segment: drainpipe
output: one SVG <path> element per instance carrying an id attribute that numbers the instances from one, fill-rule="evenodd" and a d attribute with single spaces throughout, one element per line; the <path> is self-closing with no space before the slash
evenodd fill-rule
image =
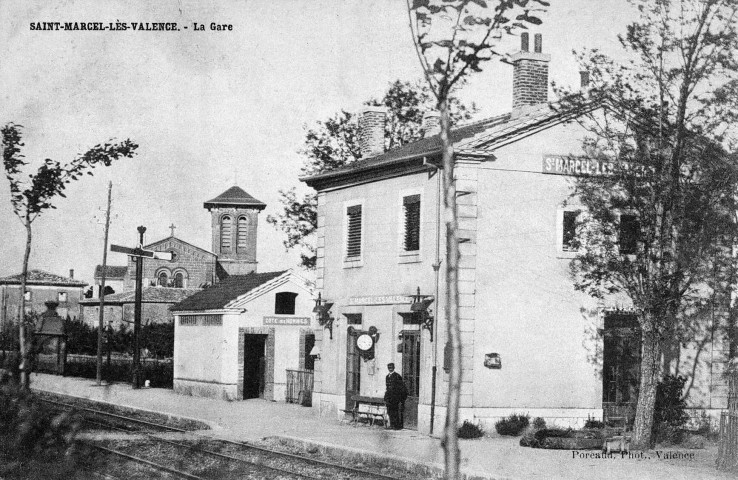
<path id="1" fill-rule="evenodd" d="M 435 273 L 436 318 L 433 324 L 433 341 L 432 360 L 433 364 L 432 369 L 431 397 L 430 414 L 430 435 L 434 434 L 435 406 L 437 370 L 437 354 L 439 338 L 437 334 L 437 327 L 439 320 L 439 305 L 440 299 L 439 295 L 440 285 L 440 274 L 439 274 L 441 262 L 440 258 L 441 210 L 441 190 L 442 186 L 441 181 L 440 169 L 436 167 L 437 184 L 436 227 L 436 246 L 435 263 L 432 265 Z"/>

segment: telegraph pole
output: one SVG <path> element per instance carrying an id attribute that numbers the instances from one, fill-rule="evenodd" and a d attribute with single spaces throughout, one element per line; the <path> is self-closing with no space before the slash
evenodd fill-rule
<path id="1" fill-rule="evenodd" d="M 137 389 L 141 388 L 140 353 L 140 337 L 141 321 L 142 299 L 143 260 L 143 256 L 136 256 L 136 286 L 135 299 L 134 322 L 134 342 L 133 365 L 133 388 Z M 139 242 L 138 249 L 142 249 L 146 227 L 140 225 L 137 229 L 139 233 Z"/>
<path id="2" fill-rule="evenodd" d="M 96 383 L 100 387 L 102 379 L 102 360 L 103 338 L 104 305 L 106 273 L 107 250 L 109 235 L 109 229 L 111 205 L 112 181 L 110 181 L 108 187 L 107 206 L 104 239 L 104 249 L 102 267 L 100 292 L 99 315 L 97 353 L 97 362 Z"/>

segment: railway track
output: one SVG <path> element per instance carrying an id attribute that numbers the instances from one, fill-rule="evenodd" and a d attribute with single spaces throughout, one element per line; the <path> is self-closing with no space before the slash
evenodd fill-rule
<path id="1" fill-rule="evenodd" d="M 61 410 L 75 410 L 82 413 L 84 421 L 97 428 L 130 434 L 143 435 L 145 439 L 115 441 L 115 448 L 100 445 L 86 439 L 85 443 L 110 455 L 116 455 L 129 461 L 140 463 L 177 477 L 194 479 L 221 478 L 225 468 L 229 478 L 256 478 L 352 480 L 356 479 L 377 480 L 397 480 L 397 478 L 380 472 L 368 471 L 300 455 L 278 451 L 249 443 L 213 438 L 209 436 L 179 428 L 130 417 L 42 398 L 46 402 Z M 140 456 L 141 451 L 157 452 L 157 456 L 177 458 L 178 467 L 174 468 Z M 187 436 L 192 440 L 177 441 L 161 437 L 163 433 L 179 433 Z M 217 463 L 220 469 L 218 476 L 209 475 L 203 465 L 213 465 Z M 178 451 L 187 453 L 181 456 Z"/>

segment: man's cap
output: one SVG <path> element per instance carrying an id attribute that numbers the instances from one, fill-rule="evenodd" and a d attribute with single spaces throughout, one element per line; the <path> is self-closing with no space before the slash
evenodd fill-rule
<path id="1" fill-rule="evenodd" d="M 395 366 L 395 364 L 393 363 L 388 363 L 387 366 L 388 368 L 392 367 L 393 369 Z"/>

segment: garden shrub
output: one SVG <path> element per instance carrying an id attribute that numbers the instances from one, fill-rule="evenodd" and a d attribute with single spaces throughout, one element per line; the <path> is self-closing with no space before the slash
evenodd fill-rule
<path id="1" fill-rule="evenodd" d="M 682 396 L 683 388 L 687 380 L 686 377 L 667 375 L 657 386 L 656 396 L 654 410 L 654 416 L 652 433 L 654 441 L 659 443 L 678 444 L 682 441 L 684 427 L 689 418 L 686 412 L 686 403 Z"/>
<path id="2" fill-rule="evenodd" d="M 536 417 L 533 422 L 533 426 L 535 430 L 541 430 L 546 428 L 546 420 L 541 417 Z"/>
<path id="3" fill-rule="evenodd" d="M 499 420 L 495 425 L 495 429 L 499 435 L 514 436 L 520 435 L 529 424 L 530 419 L 529 415 L 512 414 L 504 419 Z"/>
<path id="4" fill-rule="evenodd" d="M 458 432 L 458 438 L 467 439 L 475 438 L 479 438 L 484 435 L 484 431 L 481 425 L 473 423 L 468 420 L 464 420 L 463 424 L 459 427 Z"/>
<path id="5" fill-rule="evenodd" d="M 585 423 L 584 428 L 587 429 L 601 429 L 605 428 L 605 423 L 596 419 L 588 418 L 588 419 Z"/>

